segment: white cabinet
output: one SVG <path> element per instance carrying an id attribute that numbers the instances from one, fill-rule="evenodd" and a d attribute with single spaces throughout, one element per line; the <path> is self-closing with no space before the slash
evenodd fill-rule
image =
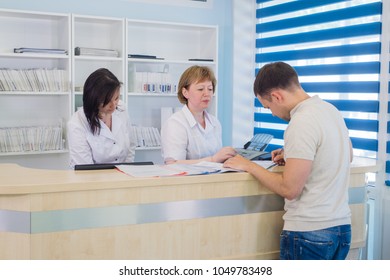
<path id="1" fill-rule="evenodd" d="M 70 117 L 71 109 L 70 78 L 71 69 L 70 50 L 70 37 L 71 28 L 70 15 L 64 14 L 29 12 L 0 9 L 0 146 L 0 162 L 14 162 L 27 166 L 51 168 L 64 168 L 67 153 L 66 149 L 64 125 Z M 14 49 L 24 48 L 21 53 L 15 53 Z"/>
<path id="2" fill-rule="evenodd" d="M 107 68 L 125 85 L 125 70 L 124 66 L 126 53 L 125 52 L 125 28 L 124 24 L 125 20 L 121 18 L 98 17 L 81 15 L 72 15 L 72 90 L 74 94 L 74 99 L 73 110 L 76 111 L 77 107 L 82 106 L 82 89 L 85 81 L 91 73 L 100 68 Z M 121 95 L 124 99 L 124 87 L 122 87 Z M 76 48 L 81 51 L 76 53 Z"/>
<path id="3" fill-rule="evenodd" d="M 126 47 L 128 56 L 127 61 L 127 100 L 128 110 L 133 123 L 141 127 L 154 127 L 161 131 L 161 109 L 165 110 L 170 108 L 174 111 L 183 106 L 177 99 L 177 83 L 183 71 L 192 65 L 205 65 L 211 68 L 217 77 L 217 47 L 218 30 L 216 26 L 209 26 L 147 21 L 137 21 L 127 19 L 127 29 L 126 34 L 127 43 Z M 162 163 L 160 147 L 137 147 L 136 161 L 152 160 L 156 163 Z M 209 109 L 212 114 L 216 115 L 217 102 L 215 99 Z"/>
<path id="4" fill-rule="evenodd" d="M 68 168 L 68 153 L 66 147 L 66 124 L 70 117 L 82 104 L 82 91 L 85 80 L 94 71 L 99 68 L 107 68 L 116 75 L 123 84 L 120 96 L 127 106 L 131 121 L 135 126 L 153 128 L 159 133 L 161 126 L 161 111 L 176 110 L 183 106 L 178 101 L 176 92 L 178 80 L 185 69 L 195 64 L 209 66 L 217 74 L 218 27 L 214 26 L 183 24 L 168 22 L 145 21 L 117 18 L 70 14 L 45 13 L 0 9 L 0 84 L 0 162 L 14 162 L 25 166 L 45 168 Z M 61 135 L 61 147 L 33 150 L 26 148 L 30 143 L 25 143 L 23 148 L 16 149 L 21 143 L 10 148 L 4 139 L 11 128 L 40 127 L 50 127 L 60 125 Z M 136 152 L 136 161 L 152 161 L 156 163 L 162 163 L 160 146 L 156 142 L 152 145 L 140 145 Z M 15 53 L 14 48 L 30 48 L 42 50 L 40 52 L 31 52 Z M 216 116 L 217 101 L 214 100 L 209 111 Z M 16 130 L 10 133 L 23 135 L 28 132 Z M 32 84 L 35 79 L 39 80 L 38 85 Z M 66 53 L 58 53 L 53 50 L 62 50 Z M 14 88 L 12 82 L 20 86 Z M 41 49 L 52 50 L 47 53 Z"/>

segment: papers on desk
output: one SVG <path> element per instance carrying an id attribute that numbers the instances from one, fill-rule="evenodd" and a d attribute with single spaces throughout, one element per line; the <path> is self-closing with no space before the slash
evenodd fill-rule
<path id="1" fill-rule="evenodd" d="M 238 170 L 228 168 L 224 168 L 222 163 L 206 162 L 202 162 L 195 164 L 182 164 L 178 163 L 165 165 L 144 165 L 140 166 L 134 165 L 120 165 L 116 166 L 117 169 L 124 173 L 133 177 L 157 177 L 178 176 L 203 175 L 216 173 L 231 172 L 229 171 L 237 172 Z"/>
<path id="2" fill-rule="evenodd" d="M 270 160 L 263 160 L 259 161 L 252 161 L 255 163 L 264 168 L 268 170 L 269 169 L 270 169 L 275 166 L 276 166 L 278 165 L 274 162 Z"/>

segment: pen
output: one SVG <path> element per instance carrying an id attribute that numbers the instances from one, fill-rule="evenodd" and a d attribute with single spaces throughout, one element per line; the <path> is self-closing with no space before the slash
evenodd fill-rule
<path id="1" fill-rule="evenodd" d="M 272 164 L 266 168 L 268 170 L 272 168 L 273 167 L 279 165 L 276 163 L 274 163 Z"/>
<path id="2" fill-rule="evenodd" d="M 268 170 L 275 166 L 279 165 L 277 164 L 279 163 L 275 162 L 273 164 L 266 168 Z M 284 149 L 283 146 L 278 153 L 277 155 L 279 155 L 283 153 Z"/>
<path id="3" fill-rule="evenodd" d="M 276 155 L 281 155 L 284 151 L 284 147 L 282 147 Z"/>

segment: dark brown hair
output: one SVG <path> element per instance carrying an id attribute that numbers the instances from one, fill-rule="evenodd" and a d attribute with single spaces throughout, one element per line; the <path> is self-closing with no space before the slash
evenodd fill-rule
<path id="1" fill-rule="evenodd" d="M 267 99 L 272 90 L 279 88 L 280 89 L 288 89 L 292 87 L 301 87 L 299 83 L 298 76 L 296 72 L 293 67 L 286 63 L 282 62 L 275 62 L 264 65 L 257 74 L 255 79 L 253 88 L 255 96 L 260 96 Z"/>
<path id="2" fill-rule="evenodd" d="M 98 115 L 99 113 L 99 106 L 101 105 L 105 106 L 111 101 L 116 91 L 121 85 L 121 83 L 114 74 L 107 69 L 101 68 L 95 71 L 89 75 L 85 82 L 83 90 L 83 106 L 84 112 L 89 123 L 91 130 L 93 134 L 100 133 L 101 128 Z"/>

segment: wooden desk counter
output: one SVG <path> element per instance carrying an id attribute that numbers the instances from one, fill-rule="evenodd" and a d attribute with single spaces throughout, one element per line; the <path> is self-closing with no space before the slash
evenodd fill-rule
<path id="1" fill-rule="evenodd" d="M 279 254 L 279 234 L 282 228 L 283 199 L 262 186 L 248 173 L 230 173 L 209 175 L 157 178 L 133 178 L 115 170 L 84 171 L 62 170 L 43 170 L 26 168 L 13 164 L 0 164 L 0 259 L 277 259 Z M 357 158 L 354 162 L 351 171 L 350 206 L 353 214 L 353 237 L 352 248 L 365 247 L 365 231 L 366 173 L 379 171 L 380 166 L 375 160 Z M 273 172 L 282 172 L 282 167 L 273 168 Z"/>

